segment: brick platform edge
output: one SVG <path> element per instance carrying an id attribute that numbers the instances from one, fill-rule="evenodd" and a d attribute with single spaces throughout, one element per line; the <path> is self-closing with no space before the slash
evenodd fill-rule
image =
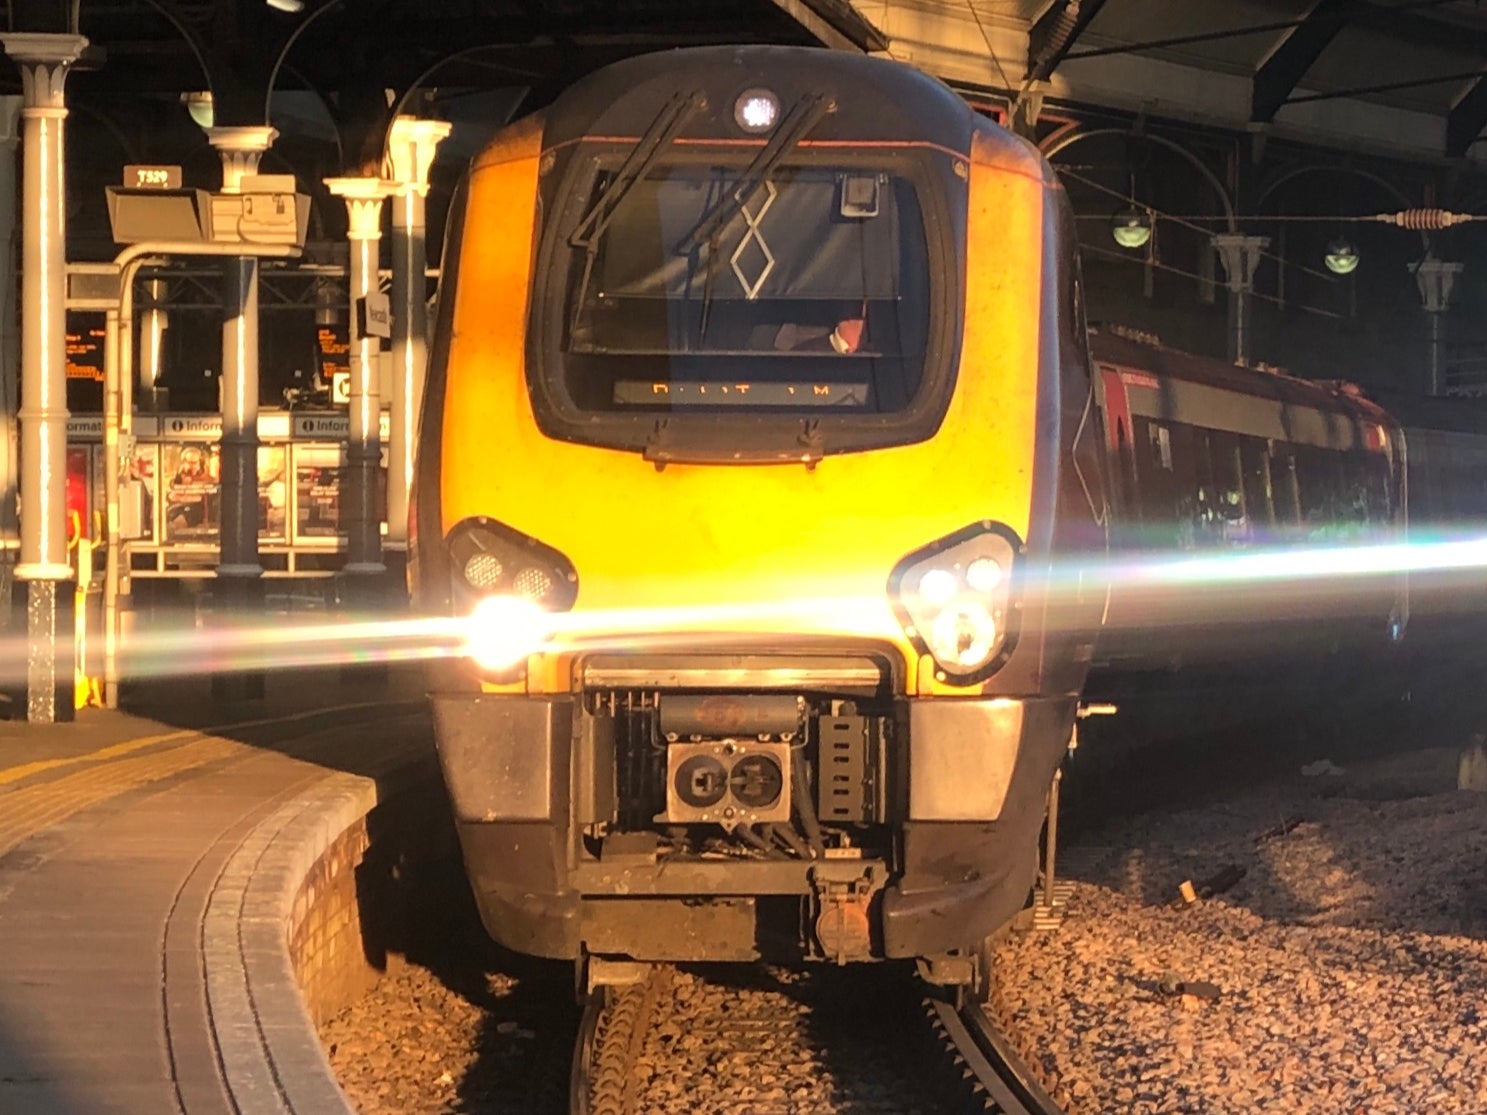
<path id="1" fill-rule="evenodd" d="M 240 1115 L 356 1115 L 333 1075 L 313 1021 L 332 1014 L 370 988 L 376 977 L 363 955 L 355 872 L 368 845 L 366 821 L 370 812 L 427 775 L 426 767 L 414 762 L 378 780 L 345 773 L 330 774 L 276 810 L 255 828 L 229 859 L 213 891 L 203 923 L 203 957 L 209 1009 L 224 1076 Z"/>

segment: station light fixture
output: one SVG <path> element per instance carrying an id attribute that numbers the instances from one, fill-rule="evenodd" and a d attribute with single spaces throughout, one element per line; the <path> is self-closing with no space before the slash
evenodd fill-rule
<path id="1" fill-rule="evenodd" d="M 1338 237 L 1329 242 L 1324 259 L 1327 269 L 1337 275 L 1349 275 L 1359 266 L 1360 258 L 1354 245 L 1346 238 Z"/>
<path id="2" fill-rule="evenodd" d="M 1138 249 L 1143 247 L 1150 241 L 1152 234 L 1152 221 L 1149 211 L 1133 205 L 1114 213 L 1111 219 L 1111 233 L 1118 246 L 1127 249 Z"/>
<path id="3" fill-rule="evenodd" d="M 283 12 L 292 13 L 297 13 L 303 10 L 304 5 L 302 0 L 265 0 L 267 6 L 272 9 Z"/>
<path id="4" fill-rule="evenodd" d="M 180 99 L 186 106 L 192 120 L 199 127 L 204 129 L 213 127 L 215 120 L 213 94 L 209 91 L 195 91 L 182 93 Z"/>

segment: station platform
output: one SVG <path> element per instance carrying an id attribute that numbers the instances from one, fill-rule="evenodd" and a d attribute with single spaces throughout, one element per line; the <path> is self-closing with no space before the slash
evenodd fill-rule
<path id="1" fill-rule="evenodd" d="M 206 678 L 158 683 L 122 712 L 86 709 L 71 723 L 46 725 L 0 720 L 0 1115 L 237 1115 L 348 1110 L 321 1054 L 284 947 L 284 912 L 294 902 L 317 852 L 403 783 L 432 771 L 432 739 L 417 669 L 352 678 L 335 671 L 268 676 L 264 699 L 229 703 L 214 700 Z"/>

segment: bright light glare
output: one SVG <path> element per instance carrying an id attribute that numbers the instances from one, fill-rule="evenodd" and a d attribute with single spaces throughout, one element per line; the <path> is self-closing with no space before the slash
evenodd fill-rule
<path id="1" fill-rule="evenodd" d="M 559 653 L 646 649 L 682 653 L 692 648 L 717 649 L 720 632 L 736 645 L 776 645 L 782 631 L 879 640 L 900 632 L 887 592 L 844 593 L 835 577 L 816 583 L 796 583 L 777 597 L 678 602 L 667 605 L 546 614 L 532 602 L 494 597 L 483 606 L 479 626 L 470 617 L 398 618 L 337 614 L 265 615 L 256 623 L 238 622 L 199 628 L 194 610 L 126 630 L 120 638 L 120 667 L 125 680 L 243 671 L 469 658 L 478 651 L 509 663 L 544 648 Z M 1288 547 L 1196 555 L 1157 555 L 1075 559 L 1053 570 L 1052 590 L 1085 599 L 1108 580 L 1115 598 L 1155 586 L 1192 595 L 1195 616 L 1210 614 L 1204 609 L 1244 607 L 1245 594 L 1215 596 L 1203 590 L 1251 587 L 1252 592 L 1269 593 L 1272 585 L 1354 578 L 1349 592 L 1395 592 L 1394 583 L 1368 580 L 1410 573 L 1412 591 L 1429 590 L 1431 582 L 1416 576 L 1487 570 L 1487 537 L 1459 535 L 1386 544 Z M 946 666 L 973 660 L 987 639 L 996 637 L 994 620 L 953 605 L 923 634 Z M 24 686 L 28 646 L 23 634 L 0 641 L 0 681 Z"/>
<path id="2" fill-rule="evenodd" d="M 943 664 L 970 669 L 978 668 L 987 661 L 994 647 L 997 633 L 995 623 L 982 605 L 972 601 L 962 601 L 942 612 L 933 622 L 929 639 L 929 647 L 937 661 Z"/>
<path id="3" fill-rule="evenodd" d="M 977 558 L 970 563 L 966 571 L 966 579 L 969 586 L 976 592 L 989 593 L 995 590 L 1002 580 L 1002 571 L 997 562 L 989 558 Z"/>
<path id="4" fill-rule="evenodd" d="M 1159 557 L 1114 568 L 1112 579 L 1118 590 L 1122 584 L 1163 584 L 1176 585 L 1248 583 L 1400 573 L 1442 572 L 1487 567 L 1487 537 L 1447 541 L 1275 549 L 1173 558 Z"/>
<path id="5" fill-rule="evenodd" d="M 467 655 L 482 669 L 493 671 L 508 670 L 542 648 L 552 633 L 551 616 L 531 599 L 498 595 L 485 598 L 473 610 L 468 621 L 466 648 Z"/>
<path id="6" fill-rule="evenodd" d="M 949 602 L 955 595 L 959 586 L 955 575 L 948 570 L 936 568 L 925 572 L 918 583 L 918 595 L 927 604 L 933 607 L 939 607 Z"/>

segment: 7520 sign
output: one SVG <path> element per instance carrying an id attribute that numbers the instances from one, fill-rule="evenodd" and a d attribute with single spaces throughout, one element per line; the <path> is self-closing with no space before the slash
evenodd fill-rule
<path id="1" fill-rule="evenodd" d="M 182 178 L 182 168 L 178 166 L 146 165 L 126 165 L 124 169 L 123 184 L 126 188 L 172 190 L 181 188 Z"/>

